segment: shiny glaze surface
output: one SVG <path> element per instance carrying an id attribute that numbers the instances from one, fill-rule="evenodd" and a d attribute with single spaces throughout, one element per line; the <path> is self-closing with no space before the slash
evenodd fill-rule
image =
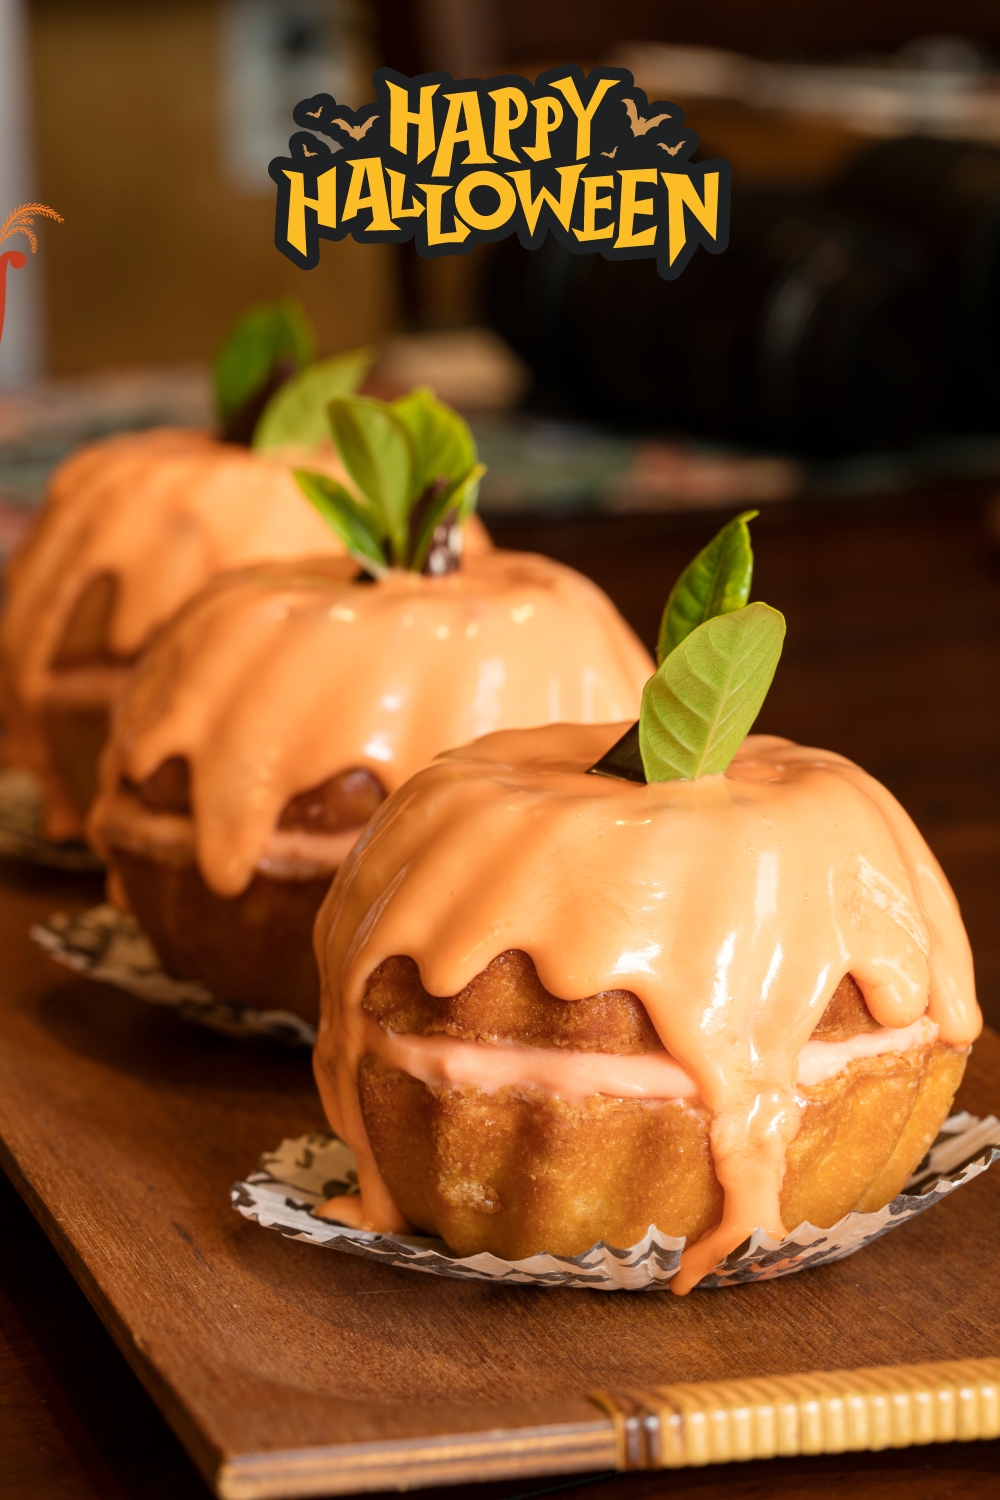
<path id="1" fill-rule="evenodd" d="M 116 580 L 117 595 L 106 642 L 107 656 L 121 663 L 133 658 L 160 625 L 189 597 L 220 571 L 265 559 L 318 555 L 343 556 L 343 546 L 300 492 L 290 469 L 303 463 L 343 477 L 333 449 L 318 455 L 292 449 L 262 455 L 196 430 L 163 428 L 104 439 L 81 448 L 55 471 L 37 526 L 9 563 L 6 576 L 6 600 L 0 630 L 0 658 L 10 761 L 34 769 L 45 782 L 50 837 L 63 838 L 80 833 L 79 818 L 52 764 L 40 722 L 40 706 L 50 694 L 88 697 L 88 701 L 115 702 L 128 676 L 121 666 L 99 666 L 77 683 L 78 672 L 52 668 L 72 611 L 91 582 L 106 573 Z"/>
<path id="2" fill-rule="evenodd" d="M 0 684 L 3 690 L 8 760 L 35 770 L 45 784 L 47 829 L 53 839 L 79 835 L 80 819 L 55 768 L 41 723 L 41 707 L 46 700 L 111 704 L 119 702 L 128 680 L 128 664 L 185 601 L 221 572 L 265 560 L 344 555 L 343 545 L 300 491 L 291 471 L 299 465 L 324 472 L 353 488 L 331 444 L 316 450 L 291 445 L 262 454 L 196 430 L 162 428 L 116 436 L 83 447 L 56 470 L 37 526 L 9 564 L 6 580 L 7 597 L 0 629 Z M 104 575 L 114 579 L 116 593 L 102 662 L 61 670 L 53 666 L 73 611 L 90 584 Z M 484 525 L 474 515 L 464 529 L 464 546 L 469 554 L 491 550 Z"/>
<path id="3" fill-rule="evenodd" d="M 544 987 L 564 1000 L 625 987 L 642 1000 L 667 1051 L 696 1085 L 697 1097 L 712 1111 L 711 1145 L 726 1204 L 719 1226 L 686 1251 L 673 1289 L 684 1293 L 757 1227 L 782 1235 L 779 1202 L 786 1150 L 801 1118 L 795 1091 L 799 1057 L 842 976 L 852 973 L 874 1018 L 886 1028 L 909 1028 L 926 1014 L 945 1043 L 964 1049 L 981 1029 L 968 941 L 948 881 L 910 818 L 886 789 L 844 757 L 769 736 L 749 736 L 725 775 L 641 786 L 584 774 L 626 727 L 561 724 L 527 733 L 497 734 L 443 756 L 382 807 L 331 888 L 315 931 L 324 994 L 315 1070 L 331 1126 L 357 1151 L 361 1192 L 355 1220 L 386 1230 L 405 1227 L 372 1158 L 358 1102 L 356 1069 L 369 1041 L 362 1003 L 368 975 L 393 954 L 412 956 L 430 993 L 456 994 L 501 951 L 518 948 L 532 956 Z"/>
<path id="4" fill-rule="evenodd" d="M 223 577 L 190 602 L 144 657 L 124 697 L 102 762 L 100 790 L 87 829 L 104 851 L 112 830 L 120 828 L 133 800 L 120 797 L 121 778 L 139 783 L 172 755 L 190 762 L 195 848 L 202 876 L 222 896 L 242 892 L 265 855 L 287 800 L 349 766 L 369 767 L 392 792 L 443 749 L 495 729 L 546 724 L 566 717 L 593 722 L 636 713 L 652 663 L 635 636 L 597 586 L 563 565 L 529 554 L 494 551 L 467 558 L 458 572 L 436 579 L 396 571 L 377 584 L 351 581 L 352 564 L 337 560 L 264 566 Z M 142 823 L 148 837 L 153 814 Z"/>

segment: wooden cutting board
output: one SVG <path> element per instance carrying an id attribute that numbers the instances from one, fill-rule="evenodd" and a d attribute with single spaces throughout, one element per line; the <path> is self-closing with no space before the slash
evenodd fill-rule
<path id="1" fill-rule="evenodd" d="M 220 1496 L 237 1497 L 316 1494 L 613 1468 L 616 1458 L 613 1425 L 586 1397 L 597 1389 L 1000 1354 L 1000 1293 L 995 1276 L 1000 1173 L 997 1169 L 851 1259 L 773 1283 L 678 1297 L 505 1287 L 432 1278 L 293 1242 L 242 1220 L 228 1206 L 228 1187 L 254 1165 L 261 1150 L 323 1124 L 307 1058 L 229 1043 L 120 993 L 62 972 L 27 940 L 27 927 L 55 908 L 91 904 L 94 890 L 60 877 L 24 876 L 10 867 L 0 881 L 0 1157 L 8 1171 L 147 1388 Z M 1000 1112 L 1000 1038 L 990 1032 L 976 1047 L 959 1104 L 976 1113 Z"/>

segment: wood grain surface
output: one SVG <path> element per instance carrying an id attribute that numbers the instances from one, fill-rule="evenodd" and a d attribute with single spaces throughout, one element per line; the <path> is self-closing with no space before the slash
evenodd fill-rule
<path id="1" fill-rule="evenodd" d="M 227 1206 L 227 1187 L 267 1145 L 320 1123 L 306 1060 L 228 1044 L 106 987 L 62 975 L 23 938 L 27 923 L 46 908 L 48 893 L 6 890 L 0 910 L 0 943 L 10 958 L 0 999 L 5 1044 L 0 1059 L 0 1128 L 6 1168 L 203 1473 L 230 1494 L 302 1492 L 304 1474 L 316 1476 L 316 1492 L 604 1467 L 614 1463 L 609 1424 L 582 1398 L 594 1386 L 698 1379 L 990 1354 L 1000 1345 L 1000 1302 L 994 1278 L 1000 1175 L 978 1179 L 945 1204 L 849 1260 L 776 1283 L 678 1298 L 508 1288 L 430 1278 L 298 1244 L 240 1220 Z M 980 1114 L 1000 1100 L 1000 1041 L 992 1033 L 976 1048 L 962 1102 Z"/>
<path id="2" fill-rule="evenodd" d="M 207 1474 L 221 1462 L 336 1442 L 355 1449 L 347 1480 L 357 1485 L 363 1446 L 390 1483 L 400 1441 L 451 1464 L 447 1477 L 492 1475 L 483 1429 L 517 1431 L 530 1453 L 520 1455 L 530 1471 L 603 1467 L 611 1458 L 606 1426 L 582 1398 L 591 1387 L 996 1353 L 1000 1347 L 1000 1295 L 994 1286 L 998 1177 L 989 1173 L 953 1199 L 849 1261 L 773 1284 L 680 1299 L 450 1284 L 285 1241 L 235 1217 L 226 1205 L 228 1187 L 266 1145 L 320 1123 L 305 1060 L 251 1050 L 194 1031 L 171 1017 L 59 971 L 24 940 L 35 916 L 93 900 L 92 887 L 6 867 L 0 904 L 1 997 L 0 1132 L 7 1144 L 5 1164 L 133 1366 Z M 776 511 L 758 528 L 758 592 L 789 615 L 789 646 L 766 711 L 766 727 L 851 753 L 903 797 L 942 858 L 968 913 L 985 1000 L 996 1005 L 999 954 L 1000 808 L 996 780 L 1000 581 L 981 529 L 981 498 L 884 507 L 849 518 Z M 858 1495 L 994 1494 L 999 1464 L 993 1444 L 574 1483 L 564 1493 L 674 1495 L 823 1494 L 849 1481 Z M 75 1456 L 96 1442 L 104 1396 L 77 1380 L 77 1396 L 64 1397 L 88 1345 L 86 1311 L 62 1283 L 67 1335 L 63 1341 L 23 1274 L 3 1350 L 4 1393 L 8 1370 L 30 1371 L 15 1390 L 13 1410 L 35 1413 L 15 1424 Z M 504 538 L 566 557 L 608 586 L 648 639 L 671 579 L 714 524 L 705 520 L 666 523 L 660 519 L 509 528 Z M 964 1103 L 979 1112 L 1000 1106 L 1000 1043 L 982 1043 L 971 1067 Z M 65 1495 L 158 1494 L 135 1477 L 142 1464 L 120 1464 L 112 1485 L 66 1486 Z M 198 1482 L 162 1432 L 150 1440 L 172 1457 L 175 1495 L 198 1494 Z M 115 1370 L 125 1407 L 152 1419 L 107 1348 L 96 1347 L 97 1370 Z M 21 1497 L 63 1495 L 60 1461 Z M 520 1481 L 480 1488 L 477 1493 L 526 1496 L 547 1489 Z M 16 1394 L 32 1384 L 61 1393 L 34 1405 Z"/>

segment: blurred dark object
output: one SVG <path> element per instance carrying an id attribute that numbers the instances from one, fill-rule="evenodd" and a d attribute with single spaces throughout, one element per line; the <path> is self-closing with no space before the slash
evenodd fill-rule
<path id="1" fill-rule="evenodd" d="M 1000 499 L 994 499 L 988 506 L 984 515 L 984 522 L 987 539 L 993 556 L 995 560 L 1000 560 Z"/>
<path id="2" fill-rule="evenodd" d="M 249 447 L 258 422 L 272 396 L 296 374 L 296 365 L 291 359 L 280 358 L 275 361 L 265 382 L 247 401 L 236 410 L 225 424 L 222 433 L 222 441 Z"/>
<path id="3" fill-rule="evenodd" d="M 952 0 L 946 9 L 940 0 L 844 0 L 837 5 L 797 0 L 703 0 L 697 4 L 665 3 L 661 0 L 555 0 L 505 0 L 499 10 L 508 59 L 535 57 L 557 62 L 598 57 L 627 38 L 728 49 L 771 59 L 838 61 L 847 55 L 893 52 L 916 37 L 931 37 L 946 32 L 971 37 L 987 47 L 1000 48 L 1000 8 L 991 0 Z"/>
<path id="4" fill-rule="evenodd" d="M 490 319 L 537 375 L 539 401 L 555 409 L 639 428 L 690 432 L 756 446 L 778 447 L 805 455 L 828 455 L 905 446 L 924 433 L 938 405 L 939 370 L 931 259 L 918 236 L 863 212 L 800 192 L 746 191 L 734 196 L 730 248 L 722 256 L 697 255 L 676 282 L 662 281 L 651 261 L 609 262 L 596 255 L 577 256 L 549 238 L 541 251 L 526 253 L 514 239 L 501 245 L 491 267 L 488 296 Z"/>
<path id="5" fill-rule="evenodd" d="M 852 164 L 835 189 L 841 202 L 879 212 L 922 236 L 934 258 L 935 298 L 942 321 L 942 358 L 946 376 L 945 409 L 947 424 L 959 429 L 996 431 L 1000 426 L 1000 150 L 976 143 L 912 137 L 878 143 Z"/>

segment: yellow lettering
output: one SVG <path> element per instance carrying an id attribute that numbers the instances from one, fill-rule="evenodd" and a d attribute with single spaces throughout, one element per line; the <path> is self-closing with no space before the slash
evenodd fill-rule
<path id="1" fill-rule="evenodd" d="M 616 79 L 602 79 L 598 81 L 588 105 L 584 107 L 574 80 L 570 75 L 565 78 L 554 82 L 550 85 L 563 94 L 577 119 L 577 139 L 576 156 L 578 160 L 589 157 L 591 149 L 591 123 L 598 107 L 608 91 L 615 85 Z"/>
<path id="2" fill-rule="evenodd" d="M 510 141 L 510 132 L 525 123 L 528 112 L 528 103 L 524 93 L 520 88 L 506 87 L 489 92 L 489 96 L 495 103 L 495 114 L 493 144 L 493 156 L 517 162 L 519 158 Z"/>
<path id="3" fill-rule="evenodd" d="M 536 113 L 536 128 L 534 145 L 524 148 L 525 154 L 535 161 L 551 159 L 550 135 L 562 122 L 564 113 L 561 101 L 551 96 L 545 96 L 531 101 Z"/>
<path id="4" fill-rule="evenodd" d="M 637 214 L 648 215 L 653 213 L 654 207 L 652 198 L 636 199 L 636 190 L 639 183 L 656 183 L 657 175 L 655 168 L 621 170 L 618 174 L 621 180 L 621 191 L 619 215 L 619 233 L 613 248 L 629 248 L 654 245 L 657 226 L 653 226 L 641 231 L 635 231 L 634 220 Z"/>
<path id="5" fill-rule="evenodd" d="M 598 190 L 603 187 L 612 188 L 614 183 L 613 176 L 582 177 L 584 191 L 583 212 L 583 228 L 572 231 L 580 242 L 612 238 L 615 224 L 611 223 L 598 230 L 595 223 L 597 211 L 611 211 L 613 199 L 609 196 L 598 196 Z"/>
<path id="6" fill-rule="evenodd" d="M 663 172 L 662 177 L 668 192 L 669 263 L 673 265 L 684 246 L 687 238 L 684 210 L 686 206 L 714 241 L 717 237 L 719 188 L 719 172 L 706 173 L 704 177 L 704 202 L 699 197 L 694 183 L 688 175 Z"/>
<path id="7" fill-rule="evenodd" d="M 307 245 L 305 211 L 308 207 L 316 212 L 318 226 L 337 228 L 336 201 L 336 166 L 317 176 L 316 199 L 305 196 L 303 173 L 285 169 L 285 174 L 291 182 L 286 237 L 289 243 L 303 255 L 307 254 Z"/>
<path id="8" fill-rule="evenodd" d="M 343 221 L 356 216 L 363 209 L 370 209 L 372 216 L 370 224 L 366 228 L 366 232 L 395 231 L 398 227 L 390 217 L 382 164 L 379 156 L 353 160 L 350 164 L 353 170 L 343 210 Z M 368 187 L 368 196 L 361 197 L 361 189 L 366 183 Z"/>
<path id="9" fill-rule="evenodd" d="M 508 222 L 517 207 L 517 198 L 513 186 L 499 173 L 487 171 L 478 171 L 465 176 L 455 189 L 455 199 L 456 211 L 471 228 L 486 232 L 496 229 Z M 488 187 L 496 192 L 499 200 L 497 208 L 490 214 L 481 214 L 472 206 L 471 195 L 475 187 Z"/>
<path id="10" fill-rule="evenodd" d="M 417 185 L 426 193 L 427 217 L 427 236 L 428 246 L 451 243 L 462 243 L 472 231 L 456 214 L 454 230 L 450 232 L 443 232 L 441 226 L 443 198 L 445 194 L 451 190 L 449 184 L 430 184 L 422 183 Z"/>
<path id="11" fill-rule="evenodd" d="M 573 211 L 578 183 L 585 164 L 556 168 L 561 180 L 560 193 L 558 201 L 544 185 L 536 198 L 532 200 L 530 168 L 507 173 L 516 186 L 530 235 L 533 237 L 543 203 L 550 208 L 563 228 L 569 230 Z"/>
<path id="12" fill-rule="evenodd" d="M 478 93 L 474 91 L 447 94 L 443 96 L 449 101 L 448 110 L 432 172 L 432 176 L 449 176 L 452 169 L 452 159 L 455 146 L 462 142 L 468 143 L 468 151 L 460 165 L 493 163 L 493 158 L 487 153 Z M 464 128 L 459 128 L 460 119 L 464 120 Z"/>
<path id="13" fill-rule="evenodd" d="M 421 87 L 419 109 L 415 112 L 409 111 L 409 91 L 396 84 L 388 82 L 390 98 L 390 146 L 405 156 L 408 150 L 408 130 L 410 125 L 417 126 L 417 161 L 422 163 L 435 149 L 435 133 L 433 111 L 433 97 L 440 85 L 434 84 Z"/>
<path id="14" fill-rule="evenodd" d="M 390 181 L 390 193 L 391 215 L 393 219 L 404 217 L 416 217 L 424 213 L 424 205 L 411 196 L 411 204 L 410 208 L 404 207 L 404 196 L 406 184 L 405 175 L 391 168 L 385 168 Z"/>

